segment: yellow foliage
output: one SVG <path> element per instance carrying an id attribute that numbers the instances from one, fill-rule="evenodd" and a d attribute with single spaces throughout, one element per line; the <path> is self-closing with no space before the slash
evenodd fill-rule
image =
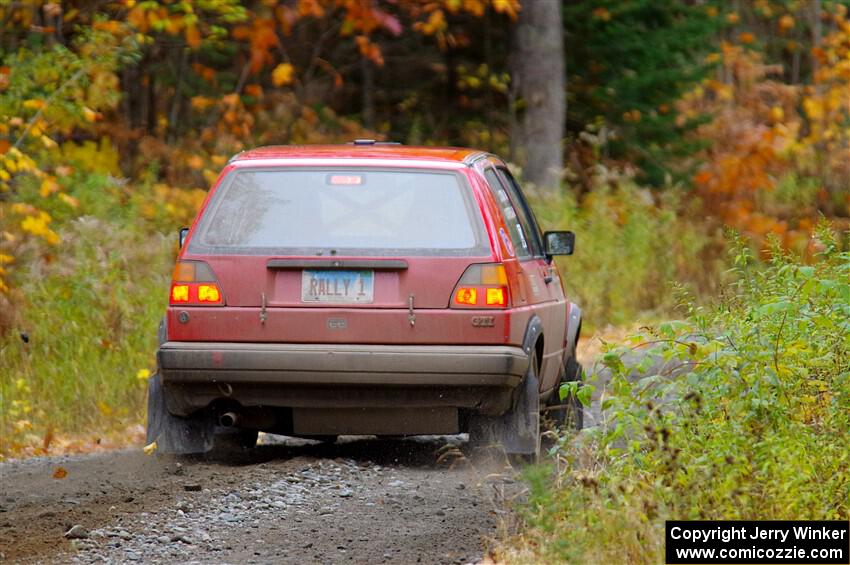
<path id="1" fill-rule="evenodd" d="M 272 72 L 272 80 L 275 86 L 279 87 L 293 83 L 294 73 L 294 69 L 293 65 L 286 63 L 280 63 Z"/>
<path id="2" fill-rule="evenodd" d="M 202 175 L 204 179 L 210 186 L 215 183 L 218 176 L 218 173 L 212 170 L 208 169 L 203 169 Z"/>
<path id="3" fill-rule="evenodd" d="M 711 114 L 714 120 L 697 128 L 696 135 L 709 144 L 702 156 L 704 165 L 694 178 L 707 206 L 725 222 L 759 239 L 769 233 L 777 234 L 788 247 L 805 240 L 813 225 L 807 218 L 841 205 L 850 173 L 850 160 L 846 157 L 850 142 L 850 107 L 847 103 L 847 93 L 850 89 L 850 29 L 844 12 L 837 10 L 830 15 L 836 25 L 811 52 L 818 62 L 812 86 L 787 85 L 781 78 L 773 78 L 783 72 L 781 66 L 765 64 L 757 52 L 727 43 L 722 44 L 722 72 L 717 79 L 707 81 L 682 99 L 678 107 L 680 118 Z M 770 203 L 778 201 L 763 195 L 776 189 L 783 178 L 815 179 L 808 205 L 802 206 Z M 796 23 L 790 16 L 779 19 L 780 29 L 791 30 Z M 756 38 L 740 35 L 741 43 L 754 42 Z"/>
<path id="4" fill-rule="evenodd" d="M 32 205 L 24 203 L 15 203 L 11 205 L 10 210 L 14 213 L 20 215 L 29 215 L 36 214 L 37 211 Z"/>
<path id="5" fill-rule="evenodd" d="M 202 111 L 206 109 L 215 105 L 216 101 L 211 98 L 200 96 L 196 96 L 191 99 L 192 108 L 198 110 Z"/>
<path id="6" fill-rule="evenodd" d="M 196 26 L 193 25 L 186 28 L 185 33 L 185 38 L 187 43 L 190 47 L 194 49 L 199 47 L 201 43 L 201 34 Z"/>
<path id="7" fill-rule="evenodd" d="M 45 240 L 48 244 L 54 245 L 59 243 L 60 239 L 58 235 L 47 226 L 53 219 L 45 212 L 39 211 L 37 215 L 32 215 L 28 216 L 22 220 L 20 225 L 22 230 L 34 236 L 40 237 Z"/>
<path id="8" fill-rule="evenodd" d="M 167 223 L 174 225 L 188 225 L 196 214 L 207 194 L 206 190 L 173 187 L 163 184 L 156 184 L 154 188 L 154 200 L 159 208 L 153 207 L 147 211 L 152 213 L 151 218 L 161 217 L 164 213 L 167 218 Z"/>
<path id="9" fill-rule="evenodd" d="M 70 207 L 75 209 L 79 207 L 79 201 L 75 198 L 69 195 L 64 193 L 59 193 L 59 199 Z"/>
<path id="10" fill-rule="evenodd" d="M 787 14 L 781 17 L 779 21 L 779 28 L 782 33 L 784 33 L 794 28 L 795 26 L 795 20 L 791 15 Z"/>
<path id="11" fill-rule="evenodd" d="M 40 99 L 30 99 L 23 102 L 23 107 L 27 109 L 34 110 L 39 110 L 45 106 L 45 101 Z"/>
<path id="12" fill-rule="evenodd" d="M 199 170 L 203 168 L 204 164 L 203 158 L 198 155 L 192 155 L 187 161 L 187 163 L 192 169 Z"/>
<path id="13" fill-rule="evenodd" d="M 824 116 L 824 108 L 821 100 L 808 97 L 803 99 L 803 107 L 807 116 L 812 120 L 821 120 Z"/>
<path id="14" fill-rule="evenodd" d="M 521 8 L 520 2 L 517 0 L 492 0 L 493 9 L 497 12 L 506 14 L 512 19 L 516 19 Z"/>
<path id="15" fill-rule="evenodd" d="M 98 113 L 94 111 L 87 107 L 83 107 L 83 115 L 86 120 L 90 122 L 95 122 L 98 117 Z"/>
<path id="16" fill-rule="evenodd" d="M 41 184 L 40 191 L 40 195 L 45 198 L 53 194 L 59 190 L 59 186 L 54 177 L 46 176 Z"/>
<path id="17" fill-rule="evenodd" d="M 87 170 L 92 172 L 112 175 L 117 177 L 121 176 L 120 158 L 118 151 L 109 138 L 104 136 L 98 142 L 92 141 L 85 141 L 79 144 L 70 141 L 62 144 L 61 149 L 61 154 L 65 162 L 78 163 Z"/>

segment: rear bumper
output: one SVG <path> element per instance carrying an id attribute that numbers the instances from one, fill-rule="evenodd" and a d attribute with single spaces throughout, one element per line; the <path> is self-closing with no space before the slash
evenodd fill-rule
<path id="1" fill-rule="evenodd" d="M 488 414 L 500 414 L 509 407 L 513 390 L 520 382 L 528 367 L 528 356 L 520 347 L 500 346 L 362 345 L 186 342 L 164 342 L 157 353 L 169 411 L 175 414 L 187 415 L 222 398 L 247 406 L 306 408 L 417 408 L 440 407 L 465 408 Z"/>

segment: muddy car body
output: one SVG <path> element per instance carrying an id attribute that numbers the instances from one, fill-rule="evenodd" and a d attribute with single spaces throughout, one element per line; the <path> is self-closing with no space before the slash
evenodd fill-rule
<path id="1" fill-rule="evenodd" d="M 468 432 L 497 439 L 512 453 L 535 452 L 539 407 L 560 402 L 556 391 L 560 382 L 581 376 L 574 357 L 581 321 L 580 309 L 567 300 L 552 255 L 572 253 L 571 232 L 541 232 L 519 187 L 502 161 L 490 154 L 468 149 L 407 147 L 363 141 L 341 146 L 265 147 L 235 155 L 222 172 L 182 243 L 172 282 L 169 305 L 159 334 L 158 373 L 151 381 L 149 438 L 166 451 L 202 451 L 210 448 L 216 432 L 229 431 L 249 445 L 258 430 L 326 439 L 342 434 L 408 435 Z"/>

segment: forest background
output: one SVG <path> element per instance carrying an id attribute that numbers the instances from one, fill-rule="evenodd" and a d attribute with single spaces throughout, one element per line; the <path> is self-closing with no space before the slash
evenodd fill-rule
<path id="1" fill-rule="evenodd" d="M 79 450 L 126 440 L 143 420 L 144 384 L 155 367 L 156 326 L 163 311 L 179 228 L 189 224 L 219 170 L 234 153 L 256 145 L 334 143 L 369 137 L 412 144 L 473 146 L 504 156 L 521 176 L 544 224 L 577 232 L 578 254 L 561 262 L 567 293 L 583 306 L 587 336 L 690 316 L 698 305 L 727 310 L 747 299 L 807 307 L 800 292 L 766 296 L 743 284 L 760 276 L 782 281 L 779 262 L 800 269 L 816 264 L 832 314 L 848 303 L 846 256 L 850 210 L 850 21 L 845 0 L 271 0 L 0 0 L 0 458 Z M 847 407 L 847 321 L 818 327 L 845 339 L 831 350 L 836 366 L 814 399 Z M 784 306 L 769 309 L 766 319 L 789 314 Z M 810 381 L 812 359 L 802 360 Z"/>

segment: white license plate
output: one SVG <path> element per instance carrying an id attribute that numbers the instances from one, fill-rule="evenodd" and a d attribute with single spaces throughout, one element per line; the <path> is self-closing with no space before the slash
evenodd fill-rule
<path id="1" fill-rule="evenodd" d="M 374 271 L 368 270 L 303 270 L 302 275 L 302 283 L 301 294 L 302 302 L 355 303 L 372 303 L 374 299 Z"/>

